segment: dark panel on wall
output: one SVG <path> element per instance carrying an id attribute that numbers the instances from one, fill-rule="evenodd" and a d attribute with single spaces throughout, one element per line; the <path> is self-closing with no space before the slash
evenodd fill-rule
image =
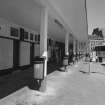
<path id="1" fill-rule="evenodd" d="M 34 57 L 34 44 L 32 43 L 30 43 L 30 61 L 31 65 Z"/>
<path id="2" fill-rule="evenodd" d="M 19 41 L 18 40 L 14 40 L 13 43 L 14 44 L 13 47 L 13 67 L 16 68 L 19 66 Z"/>
<path id="3" fill-rule="evenodd" d="M 0 70 L 8 69 L 13 67 L 13 40 L 8 39 L 0 38 Z"/>
<path id="4" fill-rule="evenodd" d="M 10 35 L 16 37 L 18 37 L 19 33 L 18 34 L 18 29 L 17 29 L 13 27 L 11 27 L 10 30 Z"/>
<path id="5" fill-rule="evenodd" d="M 24 31 L 24 39 L 28 39 L 28 32 Z"/>
<path id="6" fill-rule="evenodd" d="M 33 36 L 34 36 L 31 32 L 30 34 L 30 40 L 33 40 Z"/>
<path id="7" fill-rule="evenodd" d="M 23 40 L 24 40 L 24 29 L 22 28 L 20 28 L 20 39 Z"/>
<path id="8" fill-rule="evenodd" d="M 20 41 L 20 45 L 19 54 L 19 66 L 31 65 L 30 64 L 30 43 L 22 41 Z"/>

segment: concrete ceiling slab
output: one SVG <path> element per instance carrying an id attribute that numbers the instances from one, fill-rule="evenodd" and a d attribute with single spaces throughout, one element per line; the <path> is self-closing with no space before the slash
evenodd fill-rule
<path id="1" fill-rule="evenodd" d="M 0 17 L 4 18 L 15 23 L 23 26 L 34 30 L 38 32 L 40 32 L 40 16 L 41 8 L 43 7 L 47 7 L 49 10 L 48 30 L 48 34 L 50 34 L 54 39 L 59 40 L 64 42 L 65 36 L 66 34 L 65 29 L 67 31 L 71 33 L 78 39 L 82 41 L 86 40 L 87 38 L 87 26 L 86 15 L 84 5 L 84 0 L 0 0 Z M 60 23 L 64 26 L 65 30 L 61 28 L 54 22 L 55 19 L 59 20 Z"/>
<path id="2" fill-rule="evenodd" d="M 32 29 L 40 33 L 40 18 L 42 5 L 38 2 L 34 0 L 0 0 L 0 16 L 1 18 L 5 18 L 7 20 L 15 23 L 19 25 L 23 26 L 27 28 Z M 64 41 L 64 37 L 65 33 L 54 21 L 54 18 L 50 18 L 52 17 L 49 15 L 48 26 L 48 34 L 56 40 L 63 41 Z"/>
<path id="3" fill-rule="evenodd" d="M 53 5 L 56 10 L 68 25 L 70 29 L 68 31 L 71 29 L 73 34 L 78 40 L 82 41 L 87 40 L 88 36 L 88 28 L 87 21 L 86 6 L 86 0 L 47 0 Z"/>

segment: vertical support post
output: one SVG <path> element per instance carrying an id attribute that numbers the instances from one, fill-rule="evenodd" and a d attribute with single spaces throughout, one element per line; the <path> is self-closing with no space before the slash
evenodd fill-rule
<path id="1" fill-rule="evenodd" d="M 78 61 L 80 57 L 80 55 L 79 57 L 80 51 L 80 42 L 78 40 Z"/>
<path id="2" fill-rule="evenodd" d="M 77 41 L 77 54 L 79 54 L 79 41 Z"/>
<path id="3" fill-rule="evenodd" d="M 76 60 L 78 63 L 78 40 L 76 40 Z"/>
<path id="4" fill-rule="evenodd" d="M 80 47 L 81 43 L 80 41 L 79 44 L 79 53 L 78 51 L 79 55 L 79 61 L 80 59 L 80 49 L 81 45 Z"/>
<path id="5" fill-rule="evenodd" d="M 68 59 L 69 55 L 69 33 L 66 33 L 65 38 L 65 54 L 64 61 L 63 61 L 65 68 L 65 72 L 66 70 L 67 72 L 66 67 L 68 64 L 69 57 Z"/>
<path id="6" fill-rule="evenodd" d="M 77 53 L 77 39 L 76 41 L 76 55 Z"/>
<path id="7" fill-rule="evenodd" d="M 47 75 L 47 38 L 48 24 L 48 10 L 45 8 L 44 7 L 41 11 L 41 21 L 40 34 L 40 55 L 41 57 L 45 57 L 46 59 L 45 58 L 44 71 L 44 77 L 48 76 Z"/>
<path id="8" fill-rule="evenodd" d="M 76 58 L 78 63 L 79 57 L 79 41 L 77 39 L 76 43 L 77 51 L 77 57 Z"/>
<path id="9" fill-rule="evenodd" d="M 76 40 L 74 38 L 73 43 L 73 52 L 75 56 L 76 53 Z"/>
<path id="10" fill-rule="evenodd" d="M 65 55 L 67 55 L 68 57 L 69 53 L 69 33 L 66 33 L 65 40 Z"/>
<path id="11" fill-rule="evenodd" d="M 73 57 L 72 61 L 73 59 L 73 65 L 75 63 L 76 57 L 76 41 L 77 40 L 73 39 Z"/>
<path id="12" fill-rule="evenodd" d="M 89 61 L 89 70 L 88 74 L 90 74 L 91 70 L 90 72 L 91 68 L 90 69 L 91 66 Z"/>
<path id="13" fill-rule="evenodd" d="M 40 32 L 40 57 L 44 57 L 45 58 L 44 67 L 44 79 L 41 83 L 40 91 L 44 92 L 46 89 L 46 78 L 45 78 L 47 75 L 47 39 L 48 25 L 48 12 L 47 8 L 42 8 L 41 13 L 41 19 Z"/>

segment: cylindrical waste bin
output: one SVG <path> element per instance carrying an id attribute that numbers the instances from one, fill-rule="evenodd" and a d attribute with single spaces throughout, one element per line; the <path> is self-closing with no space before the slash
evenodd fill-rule
<path id="1" fill-rule="evenodd" d="M 68 56 L 64 56 L 63 63 L 64 68 L 65 67 L 64 71 L 67 71 L 66 66 L 67 68 L 68 62 L 69 57 Z"/>
<path id="2" fill-rule="evenodd" d="M 63 65 L 66 66 L 68 65 L 68 56 L 65 56 L 63 60 Z"/>
<path id="3" fill-rule="evenodd" d="M 38 80 L 43 80 L 44 78 L 44 66 L 45 58 L 35 58 L 33 61 L 34 74 L 34 78 Z"/>

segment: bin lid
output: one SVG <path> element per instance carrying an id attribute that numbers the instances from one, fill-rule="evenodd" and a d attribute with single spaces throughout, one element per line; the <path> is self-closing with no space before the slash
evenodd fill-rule
<path id="1" fill-rule="evenodd" d="M 65 55 L 64 58 L 65 59 L 69 58 L 69 56 L 67 55 Z"/>
<path id="2" fill-rule="evenodd" d="M 33 62 L 36 63 L 44 62 L 45 61 L 45 57 L 37 57 L 33 59 Z"/>

